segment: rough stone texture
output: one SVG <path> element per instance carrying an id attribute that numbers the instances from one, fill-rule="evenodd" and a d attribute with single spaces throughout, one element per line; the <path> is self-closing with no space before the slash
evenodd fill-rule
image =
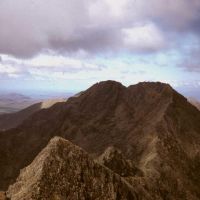
<path id="1" fill-rule="evenodd" d="M 138 195 L 130 185 L 118 175 L 115 174 L 111 171 L 93 161 L 93 159 L 88 156 L 88 154 L 78 147 L 68 141 L 58 137 L 51 140 L 47 147 L 43 150 L 29 166 L 22 170 L 19 177 L 14 185 L 10 186 L 7 193 L 7 197 L 13 200 L 87 200 L 92 200 L 96 199 L 107 200 L 131 200 L 138 199 Z M 147 199 L 143 194 L 139 194 L 142 199 Z"/>
<path id="2" fill-rule="evenodd" d="M 12 130 L 0 133 L 0 189 L 5 191 L 10 184 L 15 182 L 20 170 L 32 162 L 37 155 L 47 144 L 52 137 L 56 135 L 61 136 L 71 141 L 85 150 L 95 158 L 99 157 L 108 147 L 113 146 L 120 150 L 127 159 L 132 161 L 145 175 L 139 176 L 125 177 L 133 187 L 137 186 L 142 190 L 146 190 L 153 199 L 182 200 L 193 200 L 200 199 L 200 179 L 198 178 L 200 173 L 199 162 L 200 140 L 200 111 L 193 106 L 182 96 L 175 91 L 168 85 L 160 83 L 141 83 L 132 86 L 126 87 L 117 82 L 109 81 L 96 84 L 81 94 L 77 97 L 70 98 L 67 102 L 58 104 L 48 109 L 37 112 L 33 115 L 20 126 Z"/>
<path id="3" fill-rule="evenodd" d="M 143 176 L 143 172 L 137 167 L 136 168 L 136 164 L 131 160 L 126 159 L 122 152 L 114 147 L 108 147 L 105 151 L 97 160 L 97 162 L 98 162 L 112 170 L 114 172 L 118 174 L 123 177 L 124 177 Z"/>

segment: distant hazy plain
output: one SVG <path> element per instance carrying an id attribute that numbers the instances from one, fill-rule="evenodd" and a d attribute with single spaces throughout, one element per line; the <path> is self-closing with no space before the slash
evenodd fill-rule
<path id="1" fill-rule="evenodd" d="M 16 112 L 25 108 L 33 104 L 44 101 L 44 100 L 51 99 L 67 98 L 74 95 L 72 94 L 74 93 L 69 93 L 51 92 L 42 92 L 44 93 L 36 92 L 26 92 L 20 93 L 4 91 L 0 91 L 0 114 Z"/>

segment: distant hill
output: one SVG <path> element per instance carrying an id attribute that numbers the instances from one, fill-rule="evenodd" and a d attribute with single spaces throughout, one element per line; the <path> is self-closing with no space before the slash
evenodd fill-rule
<path id="1" fill-rule="evenodd" d="M 17 112 L 22 110 L 37 103 L 42 102 L 49 103 L 52 101 L 62 99 L 66 99 L 75 94 L 71 93 L 67 93 L 69 92 L 63 93 L 46 93 L 44 91 L 44 94 L 38 93 L 28 94 L 31 96 L 27 96 L 19 93 L 9 93 L 1 92 L 0 90 L 0 114 L 4 114 Z"/>
<path id="2" fill-rule="evenodd" d="M 133 199 L 172 200 L 200 200 L 200 111 L 188 102 L 186 98 L 175 91 L 170 85 L 157 82 L 144 82 L 126 87 L 116 81 L 105 81 L 94 85 L 76 97 L 71 97 L 65 102 L 58 103 L 47 109 L 39 110 L 33 114 L 20 125 L 13 129 L 0 132 L 0 190 L 6 191 L 8 189 L 8 195 L 14 199 L 30 200 L 29 191 L 33 191 L 33 200 L 48 199 L 48 195 L 52 192 L 50 200 L 72 199 L 93 199 L 90 195 L 94 194 L 96 199 L 107 199 L 101 196 L 107 194 L 109 200 Z M 71 141 L 62 146 L 62 142 L 53 142 L 53 148 L 49 148 L 48 142 L 56 135 Z M 75 150 L 74 145 L 78 145 L 82 150 Z M 74 194 L 81 195 L 74 198 Z M 26 168 L 20 172 L 26 165 Z"/>
<path id="3" fill-rule="evenodd" d="M 37 102 L 37 100 L 35 100 L 27 96 L 21 94 L 15 93 L 1 93 L 0 96 L 0 114 L 2 114 L 16 112 L 29 106 Z"/>
<path id="4" fill-rule="evenodd" d="M 52 100 L 46 100 L 42 102 L 34 104 L 20 111 L 12 113 L 4 114 L 0 114 L 0 130 L 4 130 L 4 131 L 8 129 L 14 128 L 21 124 L 22 122 L 34 113 L 42 109 L 46 109 L 54 105 L 55 103 L 62 102 L 66 101 L 66 99 L 54 99 Z"/>

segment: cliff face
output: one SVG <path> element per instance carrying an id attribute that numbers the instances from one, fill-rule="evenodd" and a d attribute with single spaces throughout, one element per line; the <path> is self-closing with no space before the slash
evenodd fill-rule
<path id="1" fill-rule="evenodd" d="M 157 199 L 199 199 L 200 195 L 198 189 L 200 185 L 198 177 L 199 173 L 199 167 L 198 158 L 200 146 L 200 112 L 193 106 L 182 96 L 175 91 L 168 85 L 160 83 L 140 83 L 136 85 L 125 87 L 119 83 L 111 81 L 97 83 L 77 97 L 72 97 L 65 103 L 60 103 L 48 109 L 37 112 L 33 115 L 20 126 L 12 130 L 0 133 L 0 174 L 4 174 L 0 182 L 0 189 L 6 190 L 9 184 L 13 183 L 18 175 L 20 169 L 31 163 L 36 156 L 47 144 L 52 137 L 57 135 L 67 139 L 86 150 L 92 157 L 98 159 L 107 148 L 113 147 L 122 153 L 112 155 L 112 151 L 110 152 L 107 160 L 105 159 L 102 164 L 108 167 L 116 173 L 123 177 L 132 185 L 136 188 L 138 186 L 148 191 L 152 198 Z M 124 165 L 129 166 L 123 171 L 122 169 Z M 116 167 L 119 162 L 121 167 Z"/>

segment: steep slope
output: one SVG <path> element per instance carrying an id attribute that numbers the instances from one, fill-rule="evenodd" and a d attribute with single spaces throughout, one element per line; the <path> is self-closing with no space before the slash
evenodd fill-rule
<path id="1" fill-rule="evenodd" d="M 22 170 L 20 175 L 15 184 L 9 187 L 7 194 L 7 197 L 13 200 L 40 200 L 38 199 L 47 200 L 68 200 L 91 199 L 113 200 L 117 199 L 122 200 L 131 200 L 138 199 L 138 195 L 130 185 L 118 175 L 115 174 L 111 171 L 93 161 L 86 152 L 64 139 L 56 137 L 50 141 L 48 145 L 34 160 L 29 166 Z M 140 194 L 140 198 L 147 199 L 144 194 Z"/>
<path id="2" fill-rule="evenodd" d="M 67 101 L 63 99 L 56 99 L 54 100 L 46 100 L 42 102 L 34 104 L 20 111 L 14 113 L 2 114 L 0 116 L 0 130 L 5 130 L 17 127 L 18 126 L 26 119 L 32 115 L 34 113 L 42 109 L 46 109 L 50 107 L 56 103 L 61 102 Z"/>
<path id="3" fill-rule="evenodd" d="M 47 144 L 52 137 L 56 135 L 61 136 L 80 146 L 96 158 L 104 152 L 109 146 L 114 146 L 122 152 L 126 159 L 130 160 L 138 166 L 143 173 L 143 177 L 135 178 L 128 177 L 128 181 L 134 185 L 143 184 L 154 198 L 169 199 L 200 199 L 199 189 L 200 185 L 198 177 L 199 173 L 198 153 L 200 148 L 200 112 L 193 106 L 182 96 L 175 91 L 168 85 L 160 83 L 140 83 L 127 88 L 119 83 L 113 81 L 99 82 L 78 96 L 70 98 L 66 103 L 59 103 L 48 109 L 37 112 L 28 119 L 20 126 L 12 130 L 0 133 L 0 174 L 2 174 L 2 179 L 0 179 L 0 189 L 5 190 L 9 184 L 14 182 L 19 173 L 19 170 L 32 162 L 35 157 Z"/>

